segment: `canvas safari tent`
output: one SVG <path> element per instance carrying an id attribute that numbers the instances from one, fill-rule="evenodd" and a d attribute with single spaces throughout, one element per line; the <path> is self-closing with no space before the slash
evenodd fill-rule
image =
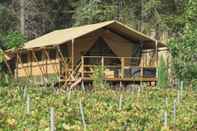
<path id="1" fill-rule="evenodd" d="M 25 78 L 29 79 L 38 77 L 45 80 L 49 80 L 51 76 L 55 76 L 67 86 L 73 87 L 82 82 L 89 81 L 93 81 L 91 76 L 94 71 L 95 64 L 105 67 L 105 80 L 113 82 L 156 82 L 156 71 L 158 64 L 158 53 L 160 48 L 166 47 L 164 44 L 141 33 L 117 21 L 108 21 L 105 22 L 60 30 L 54 31 L 25 43 L 23 47 L 15 50 L 10 50 L 6 51 L 7 60 L 6 64 L 10 72 L 14 75 L 16 79 Z"/>

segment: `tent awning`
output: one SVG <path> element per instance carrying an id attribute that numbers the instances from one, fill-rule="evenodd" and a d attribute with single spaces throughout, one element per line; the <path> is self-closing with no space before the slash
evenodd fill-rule
<path id="1" fill-rule="evenodd" d="M 91 33 L 100 29 L 105 28 L 116 33 L 125 37 L 130 40 L 137 42 L 143 42 L 145 48 L 150 48 L 148 49 L 155 47 L 155 42 L 156 40 L 151 38 L 148 36 L 129 27 L 119 22 L 115 21 L 106 21 L 108 22 L 96 23 L 98 24 L 85 25 L 83 26 L 70 28 L 61 30 L 57 30 L 32 40 L 26 43 L 24 43 L 24 45 L 23 49 L 28 49 L 42 47 L 48 46 L 59 45 L 70 41 L 74 39 L 76 39 L 85 35 Z M 165 47 L 165 44 L 158 42 L 158 48 L 163 47 Z"/>

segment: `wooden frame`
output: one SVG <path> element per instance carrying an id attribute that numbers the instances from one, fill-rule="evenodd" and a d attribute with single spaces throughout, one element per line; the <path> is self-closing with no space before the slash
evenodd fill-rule
<path id="1" fill-rule="evenodd" d="M 153 70 L 157 67 L 153 66 L 154 67 L 150 66 L 137 66 L 127 65 L 126 67 L 125 62 L 127 60 L 138 59 L 135 57 L 111 57 L 105 56 L 107 57 L 101 56 L 82 56 L 81 59 L 82 63 L 81 67 L 82 65 L 82 78 L 91 80 L 91 77 L 90 77 L 93 72 L 94 71 L 87 71 L 90 69 L 94 67 L 95 65 L 88 64 L 84 64 L 84 60 L 87 58 L 98 59 L 100 59 L 102 64 L 100 65 L 107 67 L 104 69 L 115 69 L 113 68 L 120 70 L 120 74 L 119 72 L 118 77 L 114 77 L 114 80 L 130 80 L 128 79 L 132 80 L 133 79 L 140 80 L 140 82 L 143 82 L 145 80 L 150 80 L 150 81 L 154 79 L 155 79 L 155 77 L 145 78 L 143 72 L 144 74 L 144 69 L 153 69 Z M 125 76 L 125 70 L 128 69 L 134 69 L 132 68 L 136 69 L 140 69 L 139 76 L 134 77 L 130 76 L 131 77 Z M 106 60 L 104 59 L 120 59 L 120 63 L 121 62 L 119 66 L 115 65 L 105 65 L 104 61 Z M 87 67 L 88 69 L 88 70 L 86 69 Z M 104 78 L 107 79 L 109 78 Z M 112 79 L 111 77 L 110 79 Z"/>
<path id="2" fill-rule="evenodd" d="M 74 39 L 73 39 L 71 44 L 72 46 L 72 53 L 71 51 L 72 55 L 71 53 L 72 66 L 72 70 L 74 70 Z"/>
<path id="3" fill-rule="evenodd" d="M 105 78 L 106 80 L 115 81 L 137 81 L 141 82 L 146 81 L 156 81 L 156 79 L 152 77 L 150 78 L 144 78 L 144 69 L 147 68 L 156 68 L 157 70 L 158 64 L 158 44 L 156 39 L 155 42 L 155 49 L 153 49 L 155 52 L 156 61 L 155 62 L 155 66 L 148 66 L 143 63 L 147 60 L 145 60 L 138 57 L 126 57 L 96 56 L 81 56 L 81 60 L 79 64 L 77 65 L 76 66 L 75 59 L 75 55 L 77 56 L 75 53 L 75 41 L 74 38 L 71 42 L 71 52 L 70 56 L 71 60 L 71 64 L 69 65 L 68 61 L 66 61 L 60 47 L 60 45 L 58 45 L 51 47 L 37 48 L 28 50 L 28 61 L 31 62 L 28 66 L 30 67 L 31 71 L 26 71 L 26 67 L 23 66 L 25 65 L 21 65 L 25 71 L 26 72 L 26 76 L 31 76 L 33 75 L 32 71 L 33 67 L 32 63 L 34 60 L 37 64 L 41 73 L 41 77 L 43 78 L 48 77 L 49 72 L 48 71 L 49 62 L 51 58 L 48 49 L 52 48 L 56 50 L 56 59 L 54 60 L 58 60 L 57 64 L 51 64 L 52 68 L 55 73 L 59 79 L 65 72 L 64 79 L 65 85 L 69 83 L 71 81 L 88 80 L 92 80 L 92 78 L 91 77 L 87 77 L 87 73 L 89 76 L 93 73 L 90 69 L 89 71 L 85 68 L 91 68 L 95 65 L 91 65 L 85 64 L 85 59 L 88 58 L 99 58 L 100 60 L 99 62 L 104 70 L 105 66 L 107 68 L 116 68 L 120 69 L 119 72 L 118 77 L 110 78 Z M 128 69 L 132 69 L 133 68 L 138 68 L 139 71 L 140 69 L 139 77 L 128 77 L 126 71 L 124 70 Z M 127 59 L 133 59 L 137 60 L 137 61 L 141 59 L 142 63 L 143 64 L 138 66 L 128 65 Z M 41 50 L 42 54 L 42 56 L 45 55 L 45 62 L 39 64 L 39 61 L 35 53 L 35 52 L 39 50 Z M 20 57 L 19 52 L 17 49 L 16 70 L 16 77 L 18 80 L 18 72 L 19 68 L 18 65 L 23 62 L 21 62 L 21 58 Z M 120 65 L 108 65 L 105 59 L 117 59 L 120 61 Z M 64 70 L 63 72 L 61 66 L 62 62 L 61 64 L 62 61 L 65 66 L 63 66 Z M 67 71 L 69 76 L 67 78 L 66 74 L 66 70 Z M 8 70 L 11 71 L 11 69 Z M 21 52 L 23 51 L 22 49 Z"/>

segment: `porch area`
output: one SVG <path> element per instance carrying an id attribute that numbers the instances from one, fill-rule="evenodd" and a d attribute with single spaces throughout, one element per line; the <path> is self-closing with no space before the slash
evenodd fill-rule
<path id="1" fill-rule="evenodd" d="M 151 60 L 146 58 L 140 57 L 123 57 L 103 56 L 81 56 L 81 58 L 78 62 L 78 64 L 74 67 L 70 66 L 70 68 L 65 69 L 65 84 L 70 85 L 72 88 L 83 81 L 85 82 L 88 81 L 90 82 L 94 80 L 92 76 L 95 71 L 95 68 L 101 68 L 103 71 L 104 75 L 103 79 L 106 81 L 113 82 L 152 82 L 156 83 L 157 79 L 156 78 L 156 66 L 157 64 L 154 58 L 154 56 Z"/>

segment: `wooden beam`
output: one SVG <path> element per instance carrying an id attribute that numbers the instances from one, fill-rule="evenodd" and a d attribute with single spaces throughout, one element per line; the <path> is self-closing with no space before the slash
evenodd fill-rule
<path id="1" fill-rule="evenodd" d="M 17 81 L 18 79 L 18 65 L 19 61 L 18 63 L 18 57 L 16 57 L 16 63 L 15 67 L 16 65 L 15 72 L 16 70 L 15 77 Z M 16 50 L 16 53 L 18 53 L 18 50 Z"/>
<path id="2" fill-rule="evenodd" d="M 44 70 L 43 73 L 44 71 L 44 76 L 47 80 L 48 76 L 47 71 L 47 60 L 48 62 L 45 52 L 44 54 L 44 49 L 40 50 L 42 51 L 42 55 L 41 53 L 43 64 L 42 69 Z"/>
<path id="3" fill-rule="evenodd" d="M 59 77 L 61 74 L 61 70 L 60 67 L 61 69 L 60 64 L 61 64 L 60 61 L 61 63 L 60 58 L 58 51 L 58 50 L 57 48 L 56 56 L 56 60 L 58 60 L 59 70 L 57 73 Z M 58 69 L 58 68 L 57 67 L 57 69 Z"/>
<path id="4" fill-rule="evenodd" d="M 125 64 L 125 58 L 123 56 L 121 59 L 121 78 L 124 78 L 124 70 L 125 66 L 124 68 Z"/>
<path id="5" fill-rule="evenodd" d="M 74 38 L 72 41 L 72 53 L 71 57 L 72 63 L 72 70 L 74 70 Z"/>
<path id="6" fill-rule="evenodd" d="M 155 64 L 156 68 L 156 80 L 158 77 L 158 61 L 159 63 L 158 56 L 158 42 L 159 41 L 155 40 L 155 46 L 156 60 L 156 66 Z"/>
<path id="7" fill-rule="evenodd" d="M 101 64 L 103 70 L 104 68 L 104 57 L 102 55 L 101 60 Z"/>
<path id="8" fill-rule="evenodd" d="M 36 63 L 37 62 L 38 64 L 38 60 L 33 49 L 32 50 L 32 55 Z M 37 64 L 41 72 L 41 75 L 44 76 L 44 73 L 41 67 Z"/>
<path id="9" fill-rule="evenodd" d="M 8 61 L 3 58 L 4 61 L 8 70 L 11 75 L 15 74 L 14 73 L 13 74 L 10 66 L 8 62 L 6 62 Z"/>
<path id="10" fill-rule="evenodd" d="M 30 77 L 29 76 L 29 74 L 26 68 L 28 67 L 24 67 L 19 53 L 17 50 L 17 56 L 16 54 L 18 61 L 18 63 L 19 61 L 22 68 L 25 72 L 26 76 Z"/>
<path id="11" fill-rule="evenodd" d="M 50 60 L 50 57 L 47 49 L 45 48 L 44 47 L 44 52 L 47 57 L 48 60 Z M 55 73 L 58 74 L 58 70 L 56 65 L 55 67 L 54 64 L 51 64 Z"/>
<path id="12" fill-rule="evenodd" d="M 65 65 L 66 63 L 66 62 L 64 58 L 63 54 L 59 46 L 60 45 L 56 46 L 58 53 L 59 56 L 64 63 Z"/>
<path id="13" fill-rule="evenodd" d="M 156 50 L 155 48 L 156 52 L 155 50 L 156 54 L 156 67 L 158 67 L 159 60 L 158 57 L 158 41 L 156 39 L 155 44 L 155 46 Z"/>
<path id="14" fill-rule="evenodd" d="M 45 68 L 46 68 L 45 72 L 46 71 L 47 80 L 48 78 L 48 58 L 46 54 L 45 52 Z M 45 51 L 45 50 L 44 48 L 44 53 Z"/>
<path id="15" fill-rule="evenodd" d="M 84 78 L 84 56 L 81 56 L 81 62 L 82 66 L 81 64 L 82 68 L 82 73 L 81 71 L 82 75 L 81 73 L 82 78 Z"/>
<path id="16" fill-rule="evenodd" d="M 29 68 L 30 72 L 31 73 L 29 73 L 31 77 L 33 76 L 32 71 L 32 56 L 31 52 L 28 52 L 28 61 L 30 65 L 29 66 L 30 70 Z"/>

